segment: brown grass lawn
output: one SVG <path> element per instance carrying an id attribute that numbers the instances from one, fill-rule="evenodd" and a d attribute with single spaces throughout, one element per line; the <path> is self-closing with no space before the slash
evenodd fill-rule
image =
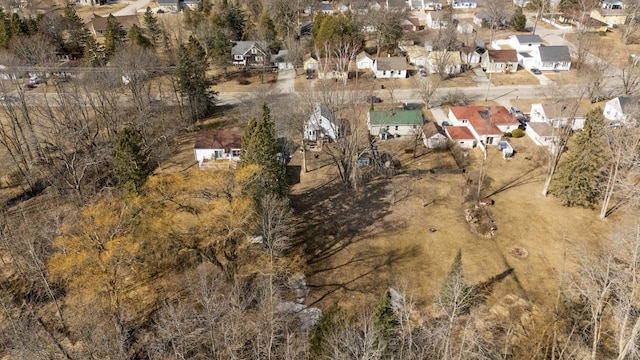
<path id="1" fill-rule="evenodd" d="M 238 72 L 231 72 L 228 76 L 219 78 L 214 82 L 216 83 L 214 87 L 216 91 L 233 92 L 254 92 L 265 91 L 265 87 L 269 88 L 277 81 L 277 72 L 266 71 L 262 73 L 258 72 L 243 75 Z M 243 85 L 239 81 L 248 81 L 248 83 Z"/>
<path id="2" fill-rule="evenodd" d="M 127 6 L 127 3 L 119 3 L 115 4 L 109 4 L 93 6 L 79 6 L 75 7 L 76 12 L 78 16 L 85 20 L 88 20 L 92 18 L 93 14 L 104 16 L 108 15 L 121 9 Z"/>
<path id="3" fill-rule="evenodd" d="M 539 84 L 539 80 L 532 74 L 524 69 L 521 69 L 515 73 L 502 74 L 498 73 L 491 74 L 491 82 L 493 86 L 514 85 L 535 85 Z"/>
<path id="4" fill-rule="evenodd" d="M 616 66 L 621 67 L 627 65 L 631 54 L 637 54 L 640 50 L 640 44 L 630 44 L 626 45 L 621 42 L 620 29 L 610 29 L 605 36 L 600 36 L 597 34 L 593 34 L 591 38 L 591 43 L 589 49 L 590 53 Z M 577 34 L 573 33 L 565 35 L 566 40 L 577 43 Z"/>
<path id="5" fill-rule="evenodd" d="M 580 78 L 577 69 L 571 69 L 568 71 L 560 71 L 556 72 L 552 71 L 543 71 L 544 76 L 553 81 L 557 83 L 564 84 L 576 84 L 580 82 Z"/>
<path id="6" fill-rule="evenodd" d="M 472 72 L 466 72 L 462 73 L 455 77 L 447 79 L 440 83 L 440 87 L 467 87 L 476 86 L 476 84 L 471 77 Z"/>
<path id="7" fill-rule="evenodd" d="M 311 289 L 310 302 L 325 307 L 336 301 L 346 307 L 357 307 L 377 299 L 387 287 L 403 281 L 409 283 L 419 303 L 425 305 L 433 299 L 458 249 L 462 250 L 466 282 L 476 284 L 513 269 L 512 273 L 496 285 L 490 302 L 497 302 L 509 293 L 521 296 L 539 304 L 554 296 L 558 277 L 563 268 L 564 255 L 580 244 L 592 245 L 602 238 L 615 219 L 599 221 L 595 211 L 562 207 L 554 196 L 542 197 L 540 193 L 543 185 L 545 155 L 527 138 L 510 140 L 517 152 L 512 160 L 504 160 L 494 148 L 490 148 L 487 161 L 488 177 L 481 196 L 491 196 L 497 203 L 488 210 L 498 227 L 497 236 L 491 240 L 472 234 L 465 220 L 463 210 L 472 204 L 463 202 L 465 192 L 477 192 L 477 169 L 481 161 L 480 150 L 469 151 L 470 166 L 466 174 L 425 174 L 418 176 L 402 175 L 370 182 L 356 192 L 345 192 L 330 161 L 321 154 L 309 160 L 311 172 L 299 174 L 300 154 L 296 154 L 290 165 L 300 179 L 292 188 L 292 195 L 299 231 L 297 238 L 304 242 L 309 259 L 308 279 Z M 415 159 L 403 150 L 412 147 L 411 142 L 393 141 L 380 144 L 380 151 L 397 155 L 404 167 L 415 169 L 450 168 L 455 166 L 450 154 L 421 150 Z M 573 261 L 569 255 L 566 262 L 570 265 Z"/>

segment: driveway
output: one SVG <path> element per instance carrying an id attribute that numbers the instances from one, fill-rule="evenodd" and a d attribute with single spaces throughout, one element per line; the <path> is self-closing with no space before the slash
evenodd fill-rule
<path id="1" fill-rule="evenodd" d="M 288 69 L 284 70 L 279 70 L 278 72 L 277 81 L 275 85 L 275 90 L 280 93 L 291 93 L 295 92 L 294 83 L 296 73 L 294 69 Z"/>
<path id="2" fill-rule="evenodd" d="M 151 3 L 151 0 L 140 0 L 136 1 L 128 1 L 124 3 L 130 3 L 126 7 L 113 13 L 114 16 L 135 15 L 139 12 L 144 12 L 149 4 Z"/>

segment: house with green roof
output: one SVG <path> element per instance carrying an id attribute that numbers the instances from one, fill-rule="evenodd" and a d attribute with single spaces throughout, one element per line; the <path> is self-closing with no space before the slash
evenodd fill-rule
<path id="1" fill-rule="evenodd" d="M 424 121 L 423 115 L 421 110 L 411 110 L 395 109 L 380 111 L 372 110 L 368 112 L 367 121 L 369 132 L 372 136 L 380 136 L 381 139 L 385 139 L 402 136 L 415 135 L 419 132 L 423 125 Z"/>

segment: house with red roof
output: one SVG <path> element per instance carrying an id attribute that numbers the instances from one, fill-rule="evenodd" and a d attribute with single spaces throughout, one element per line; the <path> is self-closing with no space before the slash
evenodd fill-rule
<path id="1" fill-rule="evenodd" d="M 519 122 L 509 112 L 504 106 L 452 106 L 449 111 L 448 117 L 451 123 L 455 126 L 461 126 L 468 127 L 477 142 L 486 145 L 495 145 L 505 132 L 510 132 L 518 128 Z"/>
<path id="2" fill-rule="evenodd" d="M 461 148 L 470 149 L 475 147 L 477 143 L 476 139 L 467 126 L 445 126 L 444 129 L 447 136 L 456 144 Z"/>

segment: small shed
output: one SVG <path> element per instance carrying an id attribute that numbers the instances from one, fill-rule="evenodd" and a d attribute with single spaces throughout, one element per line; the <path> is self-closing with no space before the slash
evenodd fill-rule
<path id="1" fill-rule="evenodd" d="M 505 159 L 513 156 L 514 150 L 508 141 L 500 141 L 498 144 L 498 150 L 502 152 L 503 156 Z"/>

